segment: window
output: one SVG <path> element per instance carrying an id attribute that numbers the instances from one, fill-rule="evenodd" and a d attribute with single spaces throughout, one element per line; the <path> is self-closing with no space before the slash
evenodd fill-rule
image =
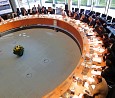
<path id="1" fill-rule="evenodd" d="M 115 13 L 115 0 L 112 0 L 110 5 L 110 9 L 108 9 L 108 15 L 113 17 L 114 18 L 115 18 L 115 14 L 112 13 Z"/>
<path id="2" fill-rule="evenodd" d="M 53 0 L 45 0 L 45 3 L 53 3 Z"/>
<path id="3" fill-rule="evenodd" d="M 90 10 L 91 5 L 91 1 L 93 0 L 81 0 L 80 5 L 80 9 Z"/>
<path id="4" fill-rule="evenodd" d="M 94 3 L 93 11 L 103 13 L 104 15 L 105 11 L 105 8 L 107 4 L 107 0 L 94 0 L 93 5 Z"/>
<path id="5" fill-rule="evenodd" d="M 65 0 L 55 0 L 55 3 L 58 4 L 65 4 Z"/>
<path id="6" fill-rule="evenodd" d="M 78 5 L 78 0 L 72 0 L 72 5 L 76 5 L 74 6 Z"/>

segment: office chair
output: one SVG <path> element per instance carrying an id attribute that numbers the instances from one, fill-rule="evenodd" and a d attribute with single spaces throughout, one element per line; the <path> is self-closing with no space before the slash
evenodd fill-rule
<path id="1" fill-rule="evenodd" d="M 79 12 L 79 8 L 75 8 L 75 12 Z"/>
<path id="2" fill-rule="evenodd" d="M 113 18 L 112 21 L 112 23 L 115 23 L 115 18 Z"/>
<path id="3" fill-rule="evenodd" d="M 80 9 L 80 13 L 83 14 L 84 14 L 84 9 Z"/>
<path id="4" fill-rule="evenodd" d="M 74 8 L 72 8 L 72 11 L 74 11 Z"/>
<path id="5" fill-rule="evenodd" d="M 91 12 L 87 15 L 91 16 L 96 13 L 94 12 L 96 11 L 89 11 Z"/>
<path id="6" fill-rule="evenodd" d="M 101 17 L 106 20 L 107 15 L 106 14 L 102 14 Z"/>
<path id="7" fill-rule="evenodd" d="M 90 10 L 86 10 L 85 13 L 85 15 L 88 15 L 90 12 Z"/>
<path id="8" fill-rule="evenodd" d="M 111 16 L 107 16 L 107 22 L 111 22 L 112 18 Z"/>
<path id="9" fill-rule="evenodd" d="M 96 12 L 95 15 L 99 17 L 100 17 L 100 14 L 102 13 Z"/>

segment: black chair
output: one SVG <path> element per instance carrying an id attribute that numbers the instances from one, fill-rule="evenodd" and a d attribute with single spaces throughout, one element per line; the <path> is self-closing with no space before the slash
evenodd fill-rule
<path id="1" fill-rule="evenodd" d="M 106 14 L 102 14 L 101 17 L 106 20 L 107 15 Z"/>
<path id="2" fill-rule="evenodd" d="M 85 15 L 88 15 L 90 12 L 90 10 L 86 10 L 85 13 Z"/>
<path id="3" fill-rule="evenodd" d="M 74 12 L 74 8 L 72 8 L 72 12 Z"/>
<path id="4" fill-rule="evenodd" d="M 107 21 L 110 22 L 111 22 L 112 18 L 111 16 L 107 16 Z"/>
<path id="5" fill-rule="evenodd" d="M 79 8 L 75 8 L 75 12 L 79 12 Z"/>
<path id="6" fill-rule="evenodd" d="M 80 13 L 83 14 L 84 14 L 84 9 L 80 9 Z"/>
<path id="7" fill-rule="evenodd" d="M 115 23 L 115 18 L 113 18 L 112 21 L 112 23 Z"/>
<path id="8" fill-rule="evenodd" d="M 96 13 L 94 12 L 96 11 L 89 11 L 91 12 L 87 15 L 91 16 Z"/>
<path id="9" fill-rule="evenodd" d="M 102 13 L 97 12 L 94 14 L 98 17 L 100 17 L 100 14 Z"/>

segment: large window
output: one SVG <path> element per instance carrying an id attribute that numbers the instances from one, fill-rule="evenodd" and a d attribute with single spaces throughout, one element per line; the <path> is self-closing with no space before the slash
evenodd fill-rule
<path id="1" fill-rule="evenodd" d="M 115 13 L 114 15 L 115 11 L 115 0 L 112 0 L 110 5 L 110 9 L 108 9 L 108 15 L 109 15 L 115 18 Z"/>
<path id="2" fill-rule="evenodd" d="M 78 4 L 78 0 L 72 0 L 72 5 L 73 5 L 77 6 Z"/>
<path id="3" fill-rule="evenodd" d="M 55 0 L 55 3 L 58 4 L 65 4 L 65 0 Z"/>
<path id="4" fill-rule="evenodd" d="M 80 4 L 80 9 L 90 10 L 91 6 L 91 1 L 93 0 L 79 0 L 81 1 Z"/>
<path id="5" fill-rule="evenodd" d="M 107 4 L 107 0 L 94 0 L 93 4 L 94 4 L 93 10 L 96 12 L 99 12 L 104 14 L 105 13 L 105 9 Z"/>
<path id="6" fill-rule="evenodd" d="M 45 3 L 53 3 L 53 0 L 45 0 Z"/>
<path id="7" fill-rule="evenodd" d="M 115 0 L 112 0 L 111 3 L 111 4 L 110 8 L 114 8 L 115 10 Z"/>

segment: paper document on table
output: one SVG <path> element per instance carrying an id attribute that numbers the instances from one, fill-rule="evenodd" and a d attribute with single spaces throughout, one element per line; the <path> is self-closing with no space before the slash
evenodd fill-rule
<path id="1" fill-rule="evenodd" d="M 105 51 L 103 48 L 94 48 L 92 49 L 101 53 Z"/>
<path id="2" fill-rule="evenodd" d="M 88 89 L 89 89 L 89 84 L 86 82 L 85 81 L 84 87 Z"/>
<path id="3" fill-rule="evenodd" d="M 87 35 L 94 35 L 94 32 L 88 32 Z"/>
<path id="4" fill-rule="evenodd" d="M 91 74 L 96 75 L 101 75 L 101 71 L 96 71 L 92 70 L 91 73 Z"/>
<path id="5" fill-rule="evenodd" d="M 99 57 L 94 57 L 92 60 L 95 62 L 101 63 L 102 61 L 103 60 Z"/>

